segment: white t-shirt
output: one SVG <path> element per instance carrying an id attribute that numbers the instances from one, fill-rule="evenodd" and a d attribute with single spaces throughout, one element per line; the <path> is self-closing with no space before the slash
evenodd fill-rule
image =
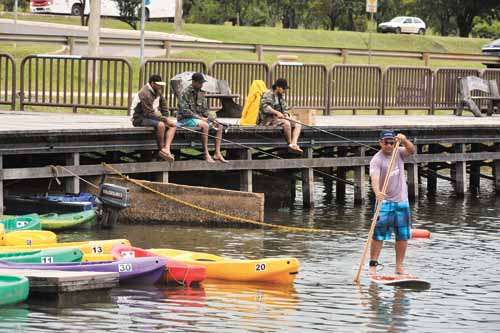
<path id="1" fill-rule="evenodd" d="M 404 159 L 410 155 L 404 147 L 399 147 L 395 159 L 392 171 L 390 175 L 389 181 L 386 193 L 385 200 L 396 202 L 408 201 L 408 191 L 404 167 Z M 370 177 L 377 175 L 379 176 L 379 186 L 381 191 L 384 182 L 391 157 L 391 155 L 387 155 L 380 151 L 373 156 L 370 162 Z"/>

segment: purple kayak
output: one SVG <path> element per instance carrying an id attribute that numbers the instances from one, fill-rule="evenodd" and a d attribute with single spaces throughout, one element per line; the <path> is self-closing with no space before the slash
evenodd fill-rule
<path id="1" fill-rule="evenodd" d="M 143 258 L 127 258 L 117 261 L 85 262 L 77 263 L 34 264 L 18 263 L 13 263 L 4 261 L 0 261 L 0 269 L 22 269 L 45 270 L 72 271 L 109 272 L 115 272 L 119 273 L 119 278 L 120 282 L 129 282 L 145 284 L 153 284 L 157 282 L 162 278 L 165 271 L 166 263 L 166 259 L 159 257 L 147 257 Z"/>

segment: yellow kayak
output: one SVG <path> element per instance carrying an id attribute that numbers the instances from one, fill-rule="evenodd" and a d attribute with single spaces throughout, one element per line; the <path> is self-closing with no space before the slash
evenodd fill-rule
<path id="1" fill-rule="evenodd" d="M 111 250 L 113 246 L 120 245 L 125 245 L 130 246 L 130 242 L 125 239 L 113 239 L 111 240 L 102 240 L 79 242 L 67 242 L 51 244 L 27 246 L 0 246 L 0 253 L 16 252 L 17 251 L 29 249 L 46 249 L 69 248 L 78 248 L 84 253 L 84 257 L 88 255 L 93 257 L 95 261 L 103 261 L 110 257 Z"/>
<path id="2" fill-rule="evenodd" d="M 57 237 L 55 233 L 49 231 L 33 230 L 21 230 L 19 231 L 15 231 L 3 234 L 2 239 L 0 242 L 0 246 L 26 246 L 54 244 L 57 243 Z"/>
<path id="3" fill-rule="evenodd" d="M 192 265 L 202 266 L 206 268 L 207 279 L 248 282 L 258 282 L 288 284 L 292 283 L 298 273 L 299 267 L 299 261 L 294 258 L 269 258 L 254 260 L 245 260 L 226 258 L 206 253 L 194 252 L 170 249 L 149 249 L 149 251 L 161 256 Z"/>

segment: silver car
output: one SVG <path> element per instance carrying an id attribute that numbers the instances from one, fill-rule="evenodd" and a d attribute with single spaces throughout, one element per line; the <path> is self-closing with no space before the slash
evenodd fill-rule
<path id="1" fill-rule="evenodd" d="M 482 54 L 486 56 L 500 56 L 500 39 L 497 39 L 490 43 L 483 46 L 482 50 Z"/>

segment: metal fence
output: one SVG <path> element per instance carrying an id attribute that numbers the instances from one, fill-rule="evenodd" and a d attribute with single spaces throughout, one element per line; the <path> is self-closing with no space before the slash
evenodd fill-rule
<path id="1" fill-rule="evenodd" d="M 328 72 L 326 66 L 322 64 L 297 64 L 275 63 L 272 67 L 270 75 L 270 84 L 279 78 L 286 78 L 290 87 L 287 93 L 287 100 L 289 105 L 295 108 L 301 108 L 318 109 L 326 111 L 328 106 L 327 100 L 328 90 L 327 80 Z"/>
<path id="2" fill-rule="evenodd" d="M 455 109 L 459 103 L 458 90 L 458 78 L 469 76 L 480 76 L 479 70 L 473 69 L 447 68 L 438 68 L 434 73 L 433 106 L 433 110 L 438 109 Z"/>
<path id="3" fill-rule="evenodd" d="M 380 113 L 381 109 L 382 75 L 382 71 L 380 67 L 367 65 L 335 65 L 331 68 L 330 75 L 329 104 L 328 112 L 337 109 L 348 109 L 357 110 L 362 109 L 366 110 L 375 109 Z"/>
<path id="4" fill-rule="evenodd" d="M 16 84 L 16 67 L 14 59 L 8 54 L 0 54 L 0 104 L 7 105 L 11 105 L 11 109 L 14 110 L 15 108 Z"/>
<path id="5" fill-rule="evenodd" d="M 222 61 L 214 61 L 209 68 L 209 74 L 214 77 L 220 80 L 226 80 L 229 84 L 232 93 L 240 96 L 239 101 L 241 105 L 244 105 L 250 86 L 254 80 L 261 80 L 269 84 L 269 67 L 266 63 L 260 62 L 244 62 Z"/>
<path id="6" fill-rule="evenodd" d="M 160 59 L 158 60 L 148 60 L 141 66 L 139 78 L 139 86 L 142 87 L 147 81 L 150 75 L 155 74 L 159 74 L 166 83 L 164 94 L 168 104 L 168 107 L 172 109 L 177 108 L 177 99 L 171 90 L 170 81 L 171 78 L 180 73 L 188 71 L 207 73 L 207 67 L 205 63 L 201 61 L 193 60 Z"/>
<path id="7" fill-rule="evenodd" d="M 420 67 L 410 67 L 388 66 L 383 73 L 383 110 L 396 109 L 425 109 L 431 112 L 432 106 L 432 77 L 433 73 L 430 68 Z"/>
<path id="8" fill-rule="evenodd" d="M 72 107 L 75 113 L 78 108 L 115 109 L 123 109 L 128 110 L 131 102 L 132 90 L 132 68 L 128 60 L 116 58 L 103 58 L 72 56 L 31 55 L 24 58 L 21 63 L 20 76 L 20 109 L 24 110 L 25 105 Z"/>

